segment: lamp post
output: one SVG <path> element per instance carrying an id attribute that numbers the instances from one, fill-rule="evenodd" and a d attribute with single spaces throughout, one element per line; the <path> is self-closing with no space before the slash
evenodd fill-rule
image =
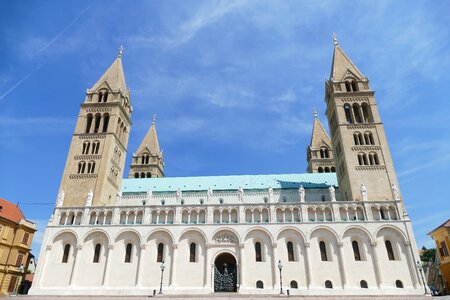
<path id="1" fill-rule="evenodd" d="M 282 286 L 282 270 L 283 266 L 281 262 L 281 260 L 279 260 L 278 266 L 280 274 L 280 293 L 278 294 L 283 295 L 284 295 L 284 294 Z"/>
<path id="2" fill-rule="evenodd" d="M 161 295 L 163 294 L 162 290 L 163 278 L 163 274 L 165 267 L 164 262 L 163 260 L 160 267 L 161 271 L 161 275 L 160 286 L 159 294 Z"/>
<path id="3" fill-rule="evenodd" d="M 425 295 L 427 294 L 426 283 L 424 279 L 423 272 L 423 268 L 420 262 L 418 260 L 416 264 L 416 265 L 419 270 L 422 280 L 424 287 Z"/>

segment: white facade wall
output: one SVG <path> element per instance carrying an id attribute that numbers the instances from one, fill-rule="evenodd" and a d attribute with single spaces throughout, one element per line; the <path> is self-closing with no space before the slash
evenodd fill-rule
<path id="1" fill-rule="evenodd" d="M 152 195 L 151 200 L 145 195 L 125 196 L 116 207 L 56 208 L 54 216 L 47 227 L 41 252 L 40 262 L 30 294 L 41 295 L 73 294 L 86 295 L 104 294 L 117 295 L 147 295 L 159 289 L 161 271 L 157 256 L 158 243 L 164 244 L 163 259 L 166 267 L 163 274 L 163 292 L 169 294 L 202 294 L 214 292 L 214 262 L 221 253 L 229 253 L 236 259 L 238 292 L 244 294 L 277 294 L 280 288 L 278 261 L 282 262 L 282 284 L 291 294 L 312 295 L 340 294 L 344 295 L 419 294 L 423 291 L 415 265 L 417 253 L 409 219 L 398 212 L 400 201 L 356 202 L 329 201 L 300 203 L 295 197 L 296 191 L 288 190 L 283 193 L 292 197 L 284 203 L 276 201 L 264 203 L 265 192 L 246 193 L 242 201 L 237 200 L 235 192 L 224 192 L 219 196 L 225 201 L 219 205 L 217 192 L 208 203 L 206 196 L 183 194 L 184 204 L 180 204 L 181 200 L 169 195 Z M 395 260 L 389 260 L 385 244 L 386 239 L 391 242 Z M 361 261 L 356 261 L 352 245 L 353 240 L 358 242 Z M 101 244 L 99 263 L 93 263 L 95 244 Z M 322 261 L 319 245 L 320 241 L 326 244 L 327 261 Z M 62 262 L 65 244 L 71 245 L 67 264 Z M 190 243 L 196 243 L 195 262 L 190 262 Z M 132 244 L 130 263 L 125 262 L 126 244 Z M 261 261 L 256 261 L 255 242 L 261 243 Z M 288 241 L 293 243 L 293 261 L 289 261 L 287 246 Z M 153 205 L 163 197 L 167 201 L 165 205 Z M 264 289 L 256 289 L 256 281 L 263 281 Z M 327 280 L 331 281 L 333 289 L 324 288 Z M 368 289 L 360 287 L 361 280 L 367 281 Z M 401 280 L 403 288 L 396 288 L 396 280 Z M 298 289 L 290 288 L 292 280 L 297 283 Z M 386 211 L 380 221 L 380 207 Z M 201 199 L 205 199 L 203 205 L 197 204 Z M 204 223 L 199 221 L 204 213 Z"/>

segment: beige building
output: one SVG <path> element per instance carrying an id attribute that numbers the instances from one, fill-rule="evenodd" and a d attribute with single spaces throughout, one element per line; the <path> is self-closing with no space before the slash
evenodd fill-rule
<path id="1" fill-rule="evenodd" d="M 450 219 L 429 233 L 430 236 L 434 239 L 436 243 L 436 247 L 440 260 L 440 267 L 439 265 L 441 275 L 444 282 L 445 288 L 447 292 L 450 291 Z"/>
<path id="2" fill-rule="evenodd" d="M 0 198 L 0 280 L 1 294 L 8 294 L 16 292 L 21 281 L 28 266 L 29 258 L 33 236 L 36 229 L 35 224 L 26 220 L 19 207 L 5 200 Z"/>

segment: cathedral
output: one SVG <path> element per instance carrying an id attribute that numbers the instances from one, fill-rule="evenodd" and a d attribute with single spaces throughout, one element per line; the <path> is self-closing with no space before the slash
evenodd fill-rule
<path id="1" fill-rule="evenodd" d="M 132 155 L 128 178 L 123 178 L 132 113 L 131 96 L 126 84 L 122 63 L 122 52 L 95 84 L 87 91 L 78 116 L 54 210 L 46 228 L 38 265 L 30 295 L 97 295 L 206 294 L 229 292 L 243 294 L 338 295 L 421 295 L 425 289 L 416 265 L 419 260 L 417 248 L 410 220 L 404 206 L 383 125 L 369 81 L 352 62 L 335 39 L 330 76 L 325 82 L 326 113 L 330 137 L 315 113 L 310 145 L 306 149 L 307 173 L 254 175 L 179 177 L 164 177 L 164 157 L 159 145 L 155 118 L 140 145 Z"/>

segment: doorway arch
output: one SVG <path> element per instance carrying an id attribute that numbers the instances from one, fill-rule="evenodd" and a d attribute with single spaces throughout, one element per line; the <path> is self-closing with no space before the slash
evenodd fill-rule
<path id="1" fill-rule="evenodd" d="M 226 252 L 220 254 L 215 258 L 214 265 L 214 292 L 237 292 L 237 263 L 236 258 L 231 254 Z"/>

